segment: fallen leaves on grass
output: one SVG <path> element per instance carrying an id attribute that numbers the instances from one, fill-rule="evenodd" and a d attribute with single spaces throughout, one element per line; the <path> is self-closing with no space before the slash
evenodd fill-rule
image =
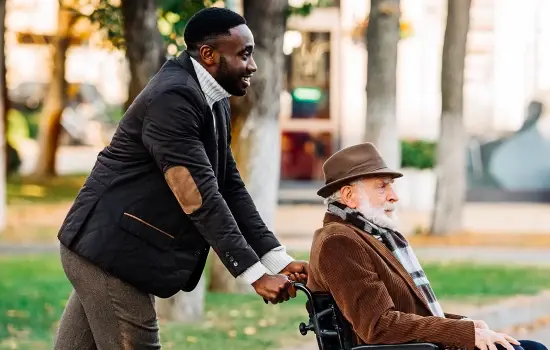
<path id="1" fill-rule="evenodd" d="M 20 194 L 24 196 L 39 198 L 42 198 L 46 196 L 47 190 L 44 186 L 42 186 L 31 184 L 25 184 L 20 187 Z"/>
<path id="2" fill-rule="evenodd" d="M 28 316 L 28 312 L 23 311 L 19 310 L 7 310 L 6 314 L 8 317 L 17 318 L 27 318 Z"/>
<path id="3" fill-rule="evenodd" d="M 187 336 L 186 340 L 191 343 L 196 343 L 200 340 L 197 337 L 193 336 Z"/>

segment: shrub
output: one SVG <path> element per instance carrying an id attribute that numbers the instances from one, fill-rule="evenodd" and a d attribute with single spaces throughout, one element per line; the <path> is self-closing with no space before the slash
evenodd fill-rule
<path id="1" fill-rule="evenodd" d="M 436 142 L 421 140 L 401 140 L 401 167 L 404 168 L 430 169 L 434 167 L 436 160 Z"/>

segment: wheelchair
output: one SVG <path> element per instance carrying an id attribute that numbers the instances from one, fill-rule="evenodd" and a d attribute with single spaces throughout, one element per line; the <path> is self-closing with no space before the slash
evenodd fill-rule
<path id="1" fill-rule="evenodd" d="M 300 333 L 304 336 L 310 331 L 315 334 L 319 350 L 439 350 L 440 346 L 430 343 L 413 343 L 399 344 L 377 345 L 358 345 L 354 344 L 355 336 L 349 323 L 338 308 L 334 299 L 329 293 L 319 292 L 313 292 L 302 283 L 293 283 L 294 287 L 305 294 L 307 298 L 306 306 L 309 316 L 309 320 L 308 324 L 300 323 L 299 328 Z"/>

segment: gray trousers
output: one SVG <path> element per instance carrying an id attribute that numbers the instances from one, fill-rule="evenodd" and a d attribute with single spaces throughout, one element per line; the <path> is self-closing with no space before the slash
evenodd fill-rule
<path id="1" fill-rule="evenodd" d="M 142 292 L 117 278 L 112 276 L 61 245 L 60 253 L 62 265 L 67 276 L 74 288 L 62 315 L 54 346 L 54 350 L 76 350 L 97 349 L 101 350 L 134 349 L 160 349 L 158 325 L 153 296 Z"/>

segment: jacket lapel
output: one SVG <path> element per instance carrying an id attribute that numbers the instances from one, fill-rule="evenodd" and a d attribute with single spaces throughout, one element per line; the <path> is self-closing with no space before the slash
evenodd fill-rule
<path id="1" fill-rule="evenodd" d="M 204 93 L 201 88 L 201 95 L 206 116 L 205 120 L 206 126 L 209 130 L 216 130 L 211 133 L 214 138 L 212 145 L 216 145 L 216 147 L 212 146 L 215 156 L 210 160 L 218 181 L 219 186 L 222 186 L 224 179 L 226 160 L 227 126 L 225 122 L 226 114 L 225 108 L 221 107 L 223 101 L 214 104 L 214 113 L 210 110 Z M 188 72 L 200 88 L 199 80 L 189 54 L 184 51 L 179 55 L 174 58 L 174 59 L 182 68 Z M 205 144 L 205 148 L 209 149 L 211 143 Z M 214 123 L 214 117 L 215 119 L 215 126 Z"/>
<path id="2" fill-rule="evenodd" d="M 227 126 L 227 120 L 230 114 L 228 104 L 226 100 L 222 100 L 214 104 L 214 109 L 216 121 L 217 128 L 218 146 L 218 158 L 220 163 L 219 170 L 219 178 L 223 181 L 225 178 L 225 170 L 227 162 L 227 137 L 228 133 Z"/>
<path id="3" fill-rule="evenodd" d="M 384 244 L 371 235 L 359 229 L 353 225 L 330 213 L 325 214 L 325 224 L 331 222 L 337 222 L 345 225 L 351 228 L 361 237 L 384 259 L 387 264 L 403 278 L 412 291 L 426 308 L 428 310 L 430 310 L 429 306 L 410 275 L 398 260 Z"/>

